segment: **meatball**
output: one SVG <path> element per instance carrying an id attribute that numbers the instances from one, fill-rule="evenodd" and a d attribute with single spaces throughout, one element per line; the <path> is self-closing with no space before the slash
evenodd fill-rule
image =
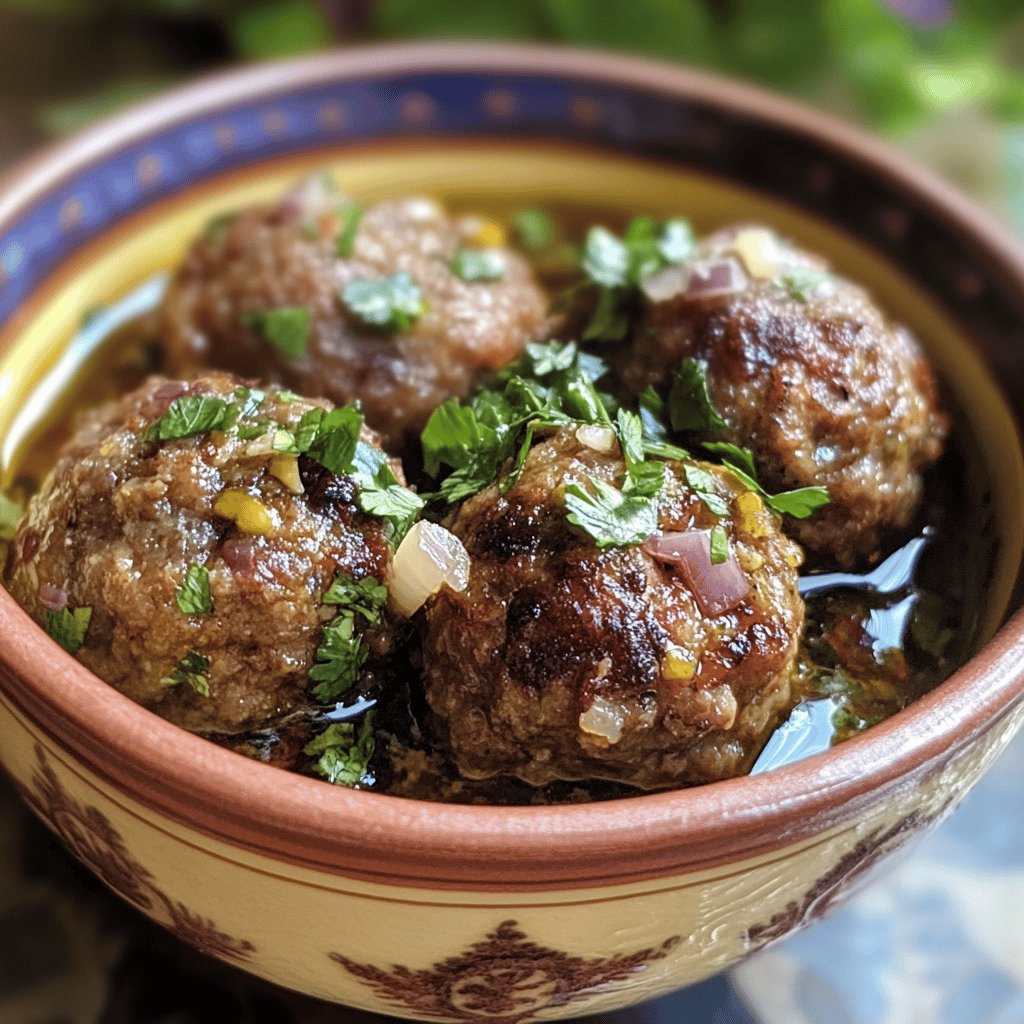
<path id="1" fill-rule="evenodd" d="M 544 331 L 548 301 L 522 255 L 503 247 L 480 248 L 480 219 L 449 217 L 434 201 L 418 198 L 382 202 L 367 209 L 358 222 L 345 219 L 343 197 L 317 178 L 276 206 L 245 210 L 226 223 L 214 224 L 194 245 L 166 294 L 161 317 L 173 372 L 184 374 L 197 364 L 253 375 L 341 404 L 358 398 L 368 422 L 392 449 L 421 428 L 434 408 L 453 395 L 464 396 L 478 377 L 516 359 L 527 342 Z M 342 296 L 347 284 L 382 280 L 403 271 L 420 292 L 425 312 L 400 329 L 370 325 L 353 312 Z M 309 315 L 305 352 L 288 354 L 266 340 L 252 314 L 296 307 Z M 456 274 L 452 260 L 466 247 L 483 253 L 487 264 Z M 349 254 L 342 234 L 356 225 Z"/>
<path id="2" fill-rule="evenodd" d="M 651 789 L 723 779 L 746 772 L 790 702 L 790 681 L 804 615 L 796 573 L 803 556 L 758 499 L 724 468 L 701 464 L 668 463 L 657 523 L 666 541 L 683 536 L 708 544 L 708 528 L 721 523 L 730 539 L 729 566 L 743 585 L 726 606 L 648 545 L 601 548 L 567 519 L 563 486 L 589 478 L 616 484 L 625 470 L 618 451 L 596 451 L 567 428 L 533 448 L 517 483 L 504 496 L 494 485 L 464 503 L 450 525 L 471 556 L 470 582 L 464 593 L 442 590 L 428 605 L 423 661 L 429 706 L 459 772 L 472 779 L 508 774 L 536 786 L 556 780 L 606 779 Z M 695 469 L 706 473 L 728 513 L 719 519 L 686 480 Z"/>
<path id="3" fill-rule="evenodd" d="M 889 532 L 910 524 L 922 493 L 921 471 L 940 456 L 948 424 L 938 405 L 936 380 L 916 341 L 907 330 L 890 322 L 863 289 L 829 272 L 825 262 L 782 241 L 766 229 L 746 226 L 724 230 L 703 241 L 696 255 L 698 274 L 678 296 L 662 298 L 661 292 L 671 292 L 673 270 L 646 288 L 649 302 L 622 363 L 622 376 L 636 393 L 651 384 L 663 392 L 684 358 L 705 360 L 709 395 L 728 425 L 721 437 L 751 448 L 762 479 L 771 490 L 817 485 L 827 487 L 832 503 L 805 521 L 792 521 L 791 532 L 821 562 L 850 567 L 878 556 Z M 716 274 L 730 283 L 713 289 Z"/>
<path id="4" fill-rule="evenodd" d="M 197 396 L 255 405 L 260 393 L 246 392 L 228 375 L 212 374 L 187 384 L 153 378 L 129 395 L 88 415 L 59 457 L 53 471 L 32 500 L 14 541 L 9 587 L 20 604 L 42 623 L 63 610 L 92 609 L 78 659 L 128 696 L 170 720 L 196 732 L 235 733 L 268 725 L 308 701 L 309 673 L 331 609 L 322 604 L 322 596 L 339 572 L 384 580 L 391 552 L 382 522 L 359 511 L 352 479 L 332 474 L 306 456 L 273 456 L 266 436 L 251 437 L 268 424 L 292 425 L 319 404 L 270 391 L 255 411 L 239 420 L 238 427 L 162 441 L 147 440 L 147 431 L 180 397 Z M 209 614 L 178 598 L 186 593 L 190 572 L 208 573 Z M 385 624 L 365 636 L 369 649 L 380 654 L 390 646 L 392 627 Z"/>

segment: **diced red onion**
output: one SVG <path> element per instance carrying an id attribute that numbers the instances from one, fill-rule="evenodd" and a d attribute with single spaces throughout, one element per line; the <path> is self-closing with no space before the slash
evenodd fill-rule
<path id="1" fill-rule="evenodd" d="M 244 575 L 252 574 L 256 566 L 256 544 L 249 538 L 233 538 L 226 541 L 222 548 L 222 556 L 225 563 L 233 573 Z"/>
<path id="2" fill-rule="evenodd" d="M 731 258 L 689 264 L 686 288 L 686 297 L 693 299 L 701 299 L 724 296 L 736 293 L 744 289 L 747 284 L 746 275 L 737 261 Z"/>
<path id="3" fill-rule="evenodd" d="M 313 219 L 323 214 L 335 211 L 338 207 L 341 196 L 331 180 L 325 174 L 316 174 L 301 182 L 282 197 L 275 210 L 275 219 L 282 224 L 294 223 L 304 219 Z"/>
<path id="4" fill-rule="evenodd" d="M 190 385 L 182 381 L 167 381 L 156 388 L 152 394 L 152 401 L 156 410 L 163 416 L 173 401 L 190 393 Z"/>
<path id="5" fill-rule="evenodd" d="M 41 583 L 38 589 L 38 600 L 43 607 L 58 614 L 68 606 L 68 595 L 63 589 L 47 583 Z"/>
<path id="6" fill-rule="evenodd" d="M 692 530 L 651 537 L 644 545 L 644 550 L 658 560 L 678 566 L 704 615 L 718 616 L 735 608 L 746 599 L 750 592 L 749 583 L 740 566 L 731 545 L 727 559 L 719 564 L 711 563 L 711 530 Z"/>
<path id="7" fill-rule="evenodd" d="M 39 549 L 40 543 L 40 537 L 37 531 L 28 528 L 22 535 L 21 542 L 21 562 L 27 563 L 32 561 Z"/>

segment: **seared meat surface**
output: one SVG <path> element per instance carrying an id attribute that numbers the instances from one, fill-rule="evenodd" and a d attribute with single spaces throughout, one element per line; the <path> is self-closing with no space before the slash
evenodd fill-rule
<path id="1" fill-rule="evenodd" d="M 57 460 L 54 470 L 32 500 L 14 541 L 8 585 L 20 604 L 41 622 L 58 609 L 91 608 L 91 619 L 78 658 L 95 673 L 138 702 L 192 731 L 234 733 L 271 724 L 304 702 L 310 668 L 330 610 L 321 598 L 339 571 L 383 580 L 391 558 L 382 523 L 357 509 L 353 480 L 331 474 L 305 457 L 276 460 L 264 438 L 246 439 L 229 429 L 162 441 L 147 440 L 147 430 L 184 395 L 236 400 L 237 379 L 214 373 L 187 384 L 153 378 L 136 392 L 88 414 Z M 301 399 L 285 401 L 272 390 L 251 418 L 293 427 L 305 412 L 321 404 Z M 183 613 L 176 597 L 193 565 L 207 570 L 211 613 Z M 168 682 L 190 651 L 202 657 L 208 697 L 186 681 Z M 387 624 L 365 638 L 378 653 L 391 645 L 391 631 Z"/>
<path id="2" fill-rule="evenodd" d="M 342 404 L 358 398 L 368 421 L 392 450 L 420 429 L 434 408 L 450 396 L 466 394 L 480 374 L 497 369 L 518 356 L 526 342 L 543 331 L 548 301 L 524 258 L 510 249 L 482 244 L 479 218 L 451 218 L 432 200 L 412 198 L 382 202 L 364 211 L 346 247 L 343 197 L 316 178 L 276 206 L 249 209 L 205 232 L 196 242 L 170 286 L 162 308 L 162 326 L 174 372 L 186 375 L 196 366 L 223 368 Z M 344 302 L 343 291 L 351 283 L 379 281 L 400 272 L 406 273 L 422 297 L 424 312 L 400 330 L 366 323 Z M 308 310 L 309 332 L 304 354 L 287 354 L 266 340 L 252 322 L 252 315 L 280 309 Z M 501 275 L 465 280 L 452 269 L 457 252 L 465 248 L 484 251 Z"/>
<path id="3" fill-rule="evenodd" d="M 921 472 L 940 456 L 948 423 L 938 404 L 936 380 L 915 339 L 905 329 L 891 322 L 863 289 L 830 272 L 823 261 L 784 242 L 765 229 L 742 226 L 721 231 L 703 241 L 694 258 L 708 267 L 730 262 L 740 286 L 726 294 L 689 290 L 655 301 L 649 300 L 630 347 L 619 359 L 623 381 L 637 394 L 649 384 L 665 393 L 684 358 L 706 360 L 708 389 L 715 406 L 729 424 L 720 436 L 752 449 L 760 476 L 771 490 L 818 485 L 827 487 L 832 503 L 806 520 L 788 522 L 787 528 L 818 562 L 852 567 L 878 556 L 889 533 L 910 523 L 923 494 Z"/>
<path id="4" fill-rule="evenodd" d="M 591 538 L 567 520 L 562 494 L 565 483 L 591 478 L 619 483 L 625 468 L 618 451 L 601 453 L 582 443 L 571 429 L 563 429 L 531 450 L 521 477 L 505 496 L 494 485 L 465 502 L 450 525 L 472 556 L 470 583 L 465 593 L 442 591 L 428 604 L 424 662 L 428 702 L 459 771 L 470 779 L 509 774 L 537 786 L 556 780 L 608 779 L 648 789 L 727 778 L 747 771 L 790 701 L 790 677 L 804 615 L 796 580 L 802 552 L 780 532 L 777 522 L 728 470 L 703 464 L 730 511 L 721 521 L 746 582 L 746 595 L 718 615 L 701 609 L 708 596 L 694 590 L 683 573 L 636 546 L 599 549 Z M 686 482 L 684 464 L 668 463 L 658 527 L 666 534 L 707 529 L 719 522 Z"/>

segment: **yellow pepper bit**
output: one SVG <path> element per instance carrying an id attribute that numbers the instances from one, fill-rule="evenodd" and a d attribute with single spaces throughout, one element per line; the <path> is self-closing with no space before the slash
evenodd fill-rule
<path id="1" fill-rule="evenodd" d="M 503 225 L 493 219 L 483 218 L 473 236 L 473 242 L 477 245 L 483 247 L 497 247 L 505 245 L 507 241 L 507 232 Z"/>
<path id="2" fill-rule="evenodd" d="M 759 495 L 752 491 L 746 491 L 735 498 L 738 524 L 742 532 L 756 538 L 769 535 L 771 525 L 770 518 Z"/>
<path id="3" fill-rule="evenodd" d="M 695 664 L 689 657 L 686 651 L 680 648 L 672 648 L 667 651 L 662 660 L 661 670 L 663 678 L 675 680 L 689 680 L 694 677 L 696 670 Z"/>
<path id="4" fill-rule="evenodd" d="M 228 489 L 220 495 L 214 505 L 214 512 L 235 522 L 242 532 L 255 535 L 272 535 L 276 528 L 273 515 L 262 501 L 245 491 L 238 489 Z"/>

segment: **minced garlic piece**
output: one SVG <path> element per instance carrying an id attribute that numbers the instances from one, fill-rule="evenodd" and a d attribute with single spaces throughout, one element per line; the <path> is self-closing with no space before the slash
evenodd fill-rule
<path id="1" fill-rule="evenodd" d="M 269 472 L 276 478 L 293 494 L 301 494 L 305 491 L 301 480 L 296 456 L 288 454 L 278 454 L 273 457 L 270 463 Z"/>

